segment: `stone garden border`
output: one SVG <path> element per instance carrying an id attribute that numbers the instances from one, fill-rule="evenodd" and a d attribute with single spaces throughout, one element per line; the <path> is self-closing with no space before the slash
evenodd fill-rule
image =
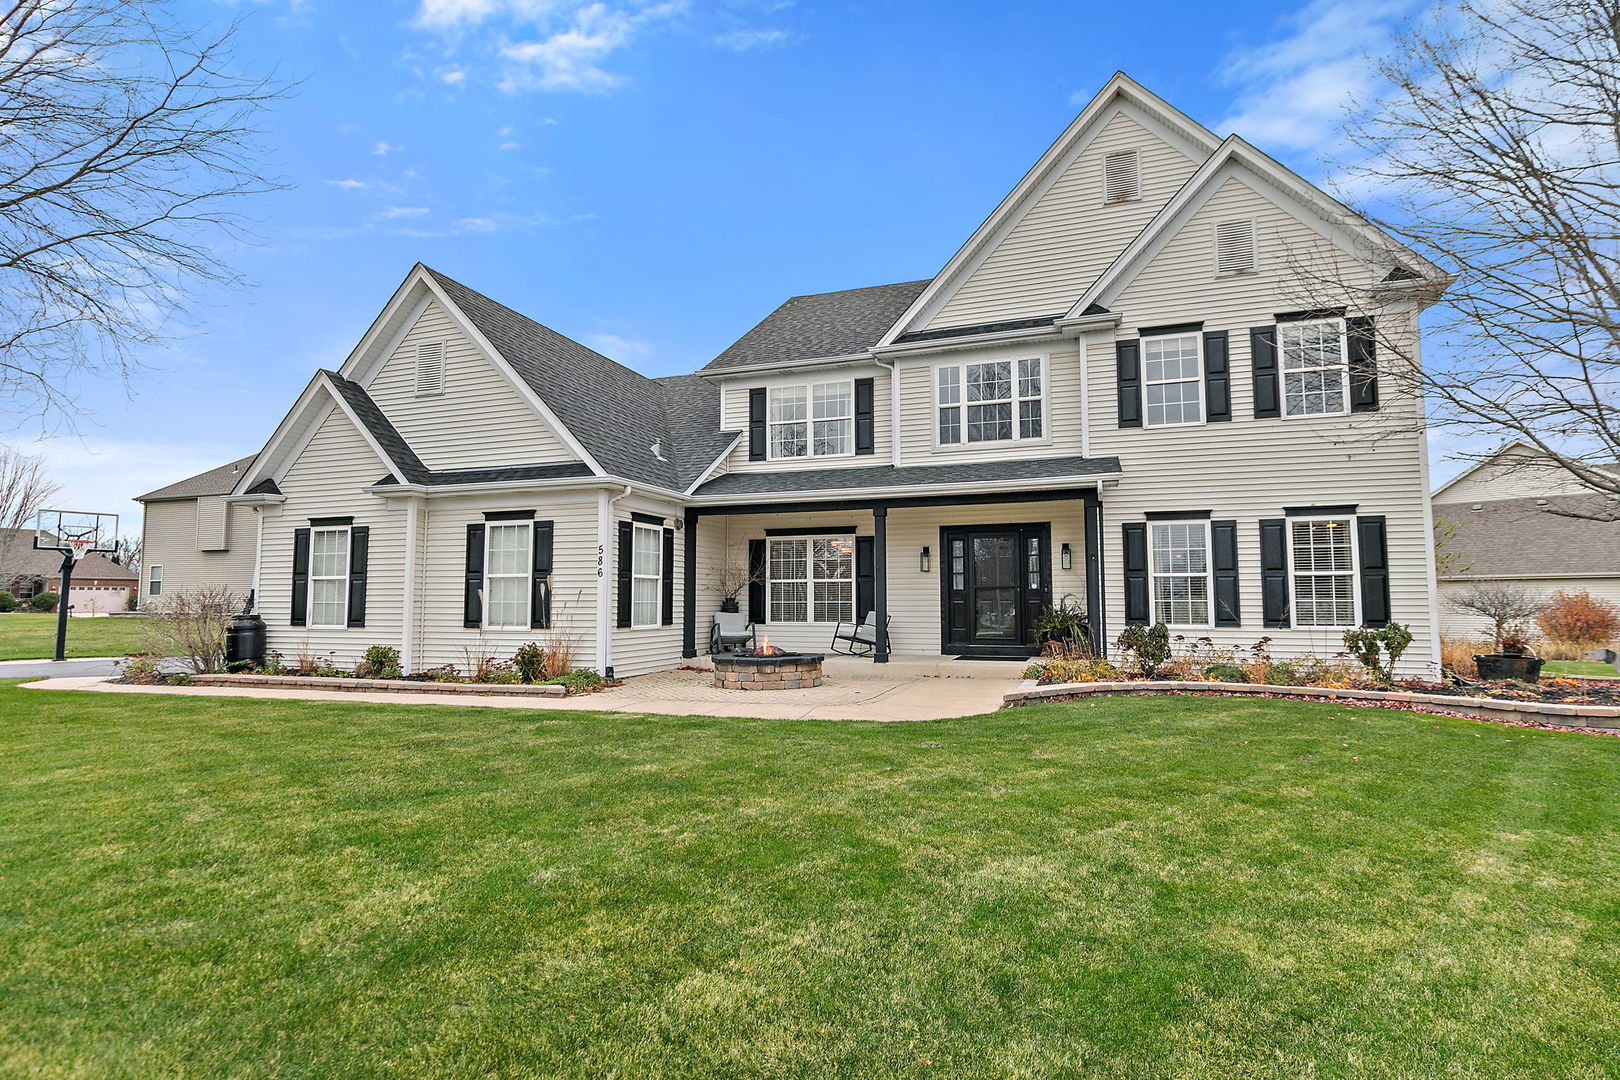
<path id="1" fill-rule="evenodd" d="M 410 680 L 299 676 L 272 676 L 248 674 L 205 674 L 191 676 L 190 685 L 230 686 L 260 688 L 314 689 L 356 692 L 401 692 L 405 693 L 564 697 L 568 689 L 560 685 L 451 683 Z"/>
<path id="2" fill-rule="evenodd" d="M 1364 702 L 1411 710 L 1513 723 L 1620 731 L 1620 707 L 1450 696 L 1406 691 L 1387 691 L 1192 681 L 1121 682 L 1040 684 L 1026 680 L 1019 688 L 1004 695 L 1004 707 L 1099 696 L 1192 693 L 1223 696 L 1282 697 L 1324 701 Z"/>

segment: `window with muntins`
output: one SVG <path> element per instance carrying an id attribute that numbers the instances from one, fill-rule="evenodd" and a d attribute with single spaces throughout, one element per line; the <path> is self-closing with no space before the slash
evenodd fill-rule
<path id="1" fill-rule="evenodd" d="M 350 529 L 344 527 L 311 530 L 310 591 L 308 624 L 313 627 L 343 627 L 347 625 Z"/>
<path id="2" fill-rule="evenodd" d="M 1351 627 L 1357 624 L 1355 585 L 1356 572 L 1351 519 L 1289 519 L 1292 579 L 1293 587 L 1293 624 L 1300 627 Z"/>
<path id="3" fill-rule="evenodd" d="M 1151 547 L 1149 564 L 1155 620 L 1174 627 L 1206 627 L 1212 625 L 1208 521 L 1154 523 L 1150 525 Z"/>
<path id="4" fill-rule="evenodd" d="M 1044 436 L 1044 382 L 1041 358 L 1027 358 L 1019 360 L 943 366 L 936 370 L 937 437 L 940 445 L 1038 439 Z"/>
<path id="5" fill-rule="evenodd" d="M 148 589 L 149 595 L 160 595 L 162 591 L 163 569 L 163 565 L 153 565 L 149 571 L 149 582 Z"/>
<path id="6" fill-rule="evenodd" d="M 851 622 L 854 616 L 854 538 L 850 536 L 774 538 L 769 540 L 767 568 L 769 603 L 768 621 L 774 623 Z"/>
<path id="7" fill-rule="evenodd" d="M 633 531 L 632 577 L 632 626 L 641 627 L 661 625 L 661 593 L 663 546 L 663 529 L 637 523 Z"/>
<path id="8" fill-rule="evenodd" d="M 530 610 L 532 563 L 532 523 L 526 521 L 518 523 L 489 523 L 486 528 L 485 627 L 492 629 L 527 629 L 530 625 Z"/>
<path id="9" fill-rule="evenodd" d="M 853 453 L 854 403 L 854 385 L 850 380 L 771 388 L 767 396 L 767 420 L 769 427 L 769 456 L 774 459 L 813 456 L 836 456 Z"/>
<path id="10" fill-rule="evenodd" d="M 1144 338 L 1142 344 L 1143 379 L 1146 410 L 1146 425 L 1151 426 L 1198 423 L 1203 422 L 1200 334 L 1192 334 Z"/>
<path id="11" fill-rule="evenodd" d="M 1348 412 L 1348 372 L 1343 319 L 1280 323 L 1277 330 L 1277 343 L 1283 375 L 1284 417 L 1336 415 Z"/>

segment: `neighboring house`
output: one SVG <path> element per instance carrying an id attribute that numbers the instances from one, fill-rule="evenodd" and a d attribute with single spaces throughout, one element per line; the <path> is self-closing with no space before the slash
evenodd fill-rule
<path id="1" fill-rule="evenodd" d="M 1620 521 L 1592 519 L 1620 513 L 1614 497 L 1592 491 L 1527 443 L 1514 442 L 1440 487 L 1432 497 L 1440 564 L 1441 628 L 1448 635 L 1478 635 L 1487 631 L 1487 620 L 1463 611 L 1444 601 L 1483 583 L 1516 585 L 1544 598 L 1558 591 L 1584 593 L 1620 605 Z"/>
<path id="2" fill-rule="evenodd" d="M 1128 624 L 1165 620 L 1177 633 L 1241 650 L 1266 637 L 1273 656 L 1339 653 L 1347 626 L 1402 621 L 1416 635 L 1404 667 L 1424 671 L 1436 660 L 1437 623 L 1421 404 L 1379 373 L 1378 338 L 1416 339 L 1416 314 L 1445 284 L 1436 270 L 1237 137 L 1222 140 L 1121 74 L 1112 79 L 937 275 L 925 280 L 791 298 L 695 375 L 649 379 L 424 266 L 415 267 L 341 367 L 318 372 L 224 503 L 259 515 L 254 583 L 273 649 L 353 663 L 369 644 L 396 645 L 411 669 L 507 654 L 529 639 L 567 638 L 580 663 L 626 676 L 668 668 L 703 652 L 727 567 L 755 572 L 741 603 L 775 645 L 824 650 L 837 622 L 886 615 L 889 652 L 984 656 L 1029 655 L 1033 619 L 1068 593 L 1088 609 L 1098 641 L 1110 641 Z M 1298 267 L 1325 268 L 1377 302 L 1376 310 L 1322 310 L 1300 302 Z"/>
<path id="3" fill-rule="evenodd" d="M 22 603 L 42 593 L 61 593 L 61 551 L 34 548 L 35 529 L 0 529 L 0 590 L 11 592 Z M 87 553 L 73 569 L 67 601 L 74 614 L 107 614 L 125 611 L 130 597 L 136 594 L 137 575 L 101 554 Z"/>
<path id="4" fill-rule="evenodd" d="M 147 609 L 177 591 L 213 586 L 226 587 L 246 598 L 253 582 L 258 516 L 252 508 L 225 502 L 254 459 L 250 456 L 137 497 L 143 506 L 140 606 Z"/>

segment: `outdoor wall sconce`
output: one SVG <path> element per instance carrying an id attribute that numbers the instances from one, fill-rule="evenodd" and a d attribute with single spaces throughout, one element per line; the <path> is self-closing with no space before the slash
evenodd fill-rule
<path id="1" fill-rule="evenodd" d="M 1073 564 L 1071 545 L 1066 542 L 1061 544 L 1060 555 L 1060 560 L 1061 568 L 1066 571 L 1072 570 Z"/>
<path id="2" fill-rule="evenodd" d="M 920 573 L 928 573 L 930 570 L 930 564 L 931 558 L 930 547 L 926 545 L 921 548 L 919 564 Z"/>

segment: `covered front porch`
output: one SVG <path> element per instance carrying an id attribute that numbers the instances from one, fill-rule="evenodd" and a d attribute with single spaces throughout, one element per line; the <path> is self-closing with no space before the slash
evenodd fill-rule
<path id="1" fill-rule="evenodd" d="M 1034 622 L 1047 607 L 1067 596 L 1086 608 L 1095 640 L 1105 635 L 1100 556 L 1102 509 L 1096 483 L 1034 491 L 981 490 L 848 498 L 787 497 L 705 501 L 687 508 L 684 524 L 683 656 L 689 659 L 709 654 L 715 617 L 733 592 L 741 620 L 751 625 L 756 638 L 793 651 L 830 653 L 865 645 L 861 661 L 918 668 L 918 678 L 985 661 L 1017 662 L 1035 653 Z M 867 620 L 878 632 L 856 642 L 834 638 Z"/>

